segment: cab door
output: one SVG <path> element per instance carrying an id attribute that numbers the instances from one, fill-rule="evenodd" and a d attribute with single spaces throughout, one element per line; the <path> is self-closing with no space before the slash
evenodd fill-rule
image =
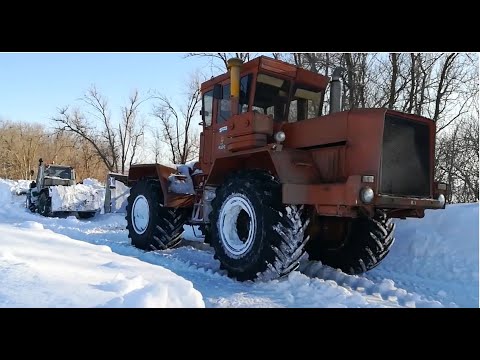
<path id="1" fill-rule="evenodd" d="M 202 101 L 202 109 L 203 131 L 200 135 L 200 165 L 204 173 L 208 173 L 212 163 L 212 145 L 213 131 L 212 127 L 213 115 L 214 105 L 213 107 L 214 99 L 214 91 L 212 90 L 203 94 Z"/>

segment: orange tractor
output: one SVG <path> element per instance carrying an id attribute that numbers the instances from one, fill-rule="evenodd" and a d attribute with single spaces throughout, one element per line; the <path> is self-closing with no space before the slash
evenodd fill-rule
<path id="1" fill-rule="evenodd" d="M 269 279 L 285 275 L 296 268 L 302 255 L 307 252 L 310 258 L 352 274 L 363 273 L 379 264 L 389 252 L 394 240 L 394 225 L 392 218 L 423 217 L 425 209 L 445 209 L 446 184 L 433 181 L 436 124 L 428 118 L 386 109 L 356 109 L 341 112 L 341 67 L 335 70 L 331 79 L 287 63 L 262 56 L 245 63 L 238 59 L 229 59 L 229 71 L 202 84 L 202 127 L 199 161 L 192 166 L 180 165 L 174 168 L 156 164 L 133 165 L 129 172 L 128 182 L 131 189 L 127 207 L 127 228 L 133 245 L 144 250 L 159 250 L 174 247 L 180 242 L 184 224 L 198 225 L 215 252 L 215 257 L 230 276 L 239 280 Z M 330 114 L 321 116 L 320 102 L 330 81 Z"/>

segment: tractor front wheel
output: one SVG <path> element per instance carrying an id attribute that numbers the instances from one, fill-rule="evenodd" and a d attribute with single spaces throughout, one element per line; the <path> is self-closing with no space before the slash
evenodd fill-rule
<path id="1" fill-rule="evenodd" d="M 226 179 L 223 185 L 216 189 L 216 196 L 212 203 L 212 211 L 210 215 L 210 245 L 214 248 L 216 257 L 229 276 L 240 281 L 253 280 L 259 278 L 268 280 L 286 275 L 298 266 L 300 258 L 304 252 L 304 246 L 307 239 L 304 235 L 304 230 L 307 224 L 303 206 L 286 205 L 281 202 L 281 185 L 278 180 L 266 172 L 258 170 L 245 170 L 233 174 Z"/>

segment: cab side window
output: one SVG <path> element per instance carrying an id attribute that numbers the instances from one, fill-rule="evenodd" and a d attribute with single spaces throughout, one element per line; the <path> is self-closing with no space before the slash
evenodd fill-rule
<path id="1" fill-rule="evenodd" d="M 218 102 L 219 106 L 218 113 L 218 117 L 217 121 L 218 123 L 222 123 L 229 119 L 231 115 L 230 84 L 224 84 L 223 87 L 222 99 Z"/>
<path id="2" fill-rule="evenodd" d="M 244 113 L 248 111 L 250 95 L 250 91 L 252 79 L 252 74 L 249 74 L 242 77 L 241 76 L 240 84 L 240 88 L 239 109 L 239 114 Z"/>
<path id="3" fill-rule="evenodd" d="M 207 127 L 211 126 L 212 122 L 213 106 L 213 90 L 206 92 L 203 97 L 202 110 L 202 116 L 205 127 Z"/>

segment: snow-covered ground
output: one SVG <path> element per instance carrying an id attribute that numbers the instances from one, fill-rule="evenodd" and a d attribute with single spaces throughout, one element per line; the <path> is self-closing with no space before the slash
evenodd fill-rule
<path id="1" fill-rule="evenodd" d="M 427 211 L 424 219 L 397 220 L 396 241 L 388 257 L 376 268 L 362 276 L 350 276 L 316 262 L 304 261 L 299 270 L 280 280 L 241 283 L 228 278 L 214 259 L 212 249 L 196 239 L 190 227 L 186 228 L 184 246 L 168 251 L 146 253 L 131 246 L 125 228 L 124 214 L 104 214 L 88 220 L 48 218 L 28 212 L 23 206 L 25 197 L 12 195 L 10 183 L 0 180 L 0 200 L 5 205 L 0 210 L 0 270 L 2 281 L 0 292 L 0 306 L 44 306 L 49 307 L 68 306 L 162 306 L 251 307 L 479 307 L 479 287 L 478 204 L 449 205 L 445 211 Z"/>

